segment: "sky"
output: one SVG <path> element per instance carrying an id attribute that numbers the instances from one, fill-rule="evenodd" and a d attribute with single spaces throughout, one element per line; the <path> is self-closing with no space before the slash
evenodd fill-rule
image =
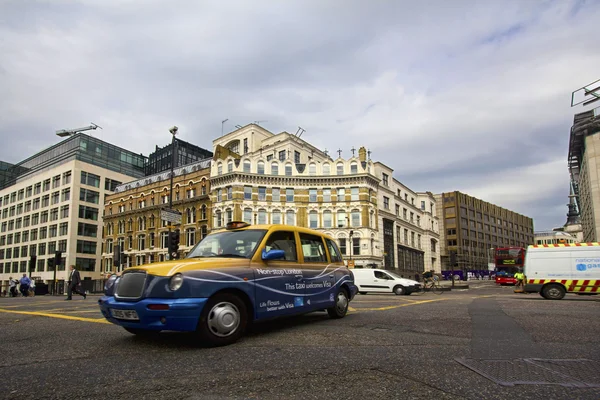
<path id="1" fill-rule="evenodd" d="M 178 138 L 211 150 L 213 139 L 242 125 L 261 120 L 260 125 L 273 132 L 305 130 L 301 138 L 322 149 L 341 150 L 344 158 L 351 157 L 351 147 L 368 147 L 372 158 L 394 169 L 394 178 L 416 191 L 444 192 L 456 190 L 534 218 L 535 231 L 565 225 L 569 190 L 567 161 L 569 132 L 575 114 L 593 107 L 571 106 L 571 92 L 600 79 L 598 36 L 600 0 L 506 1 L 296 0 L 277 1 L 91 0 L 0 0 L 0 137 L 11 138 L 0 146 L 0 160 L 15 163 L 61 140 L 54 131 L 96 124 L 103 127 L 88 134 L 144 155 L 170 142 L 169 127 L 179 126 Z"/>

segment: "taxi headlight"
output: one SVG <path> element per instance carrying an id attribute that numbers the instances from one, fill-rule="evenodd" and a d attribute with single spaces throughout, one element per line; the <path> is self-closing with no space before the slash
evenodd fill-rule
<path id="1" fill-rule="evenodd" d="M 183 276 L 179 273 L 178 273 L 171 277 L 171 278 L 169 282 L 169 289 L 172 291 L 176 291 L 182 286 L 183 282 Z"/>
<path id="2" fill-rule="evenodd" d="M 116 282 L 117 277 L 116 275 L 112 275 L 106 282 L 104 288 L 105 292 L 106 291 L 110 289 L 114 286 L 115 280 Z"/>

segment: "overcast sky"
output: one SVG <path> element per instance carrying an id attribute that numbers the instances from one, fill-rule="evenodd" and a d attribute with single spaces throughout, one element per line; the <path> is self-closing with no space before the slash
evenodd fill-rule
<path id="1" fill-rule="evenodd" d="M 590 108 L 570 107 L 571 92 L 600 78 L 599 33 L 600 1 L 557 0 L 553 1 L 446 1 L 329 1 L 325 0 L 281 1 L 221 1 L 137 0 L 58 1 L 4 0 L 0 1 L 0 133 L 4 143 L 0 147 L 0 161 L 17 162 L 61 140 L 53 132 L 96 123 L 105 129 L 93 131 L 92 135 L 144 155 L 170 141 L 169 127 L 178 125 L 181 139 L 210 149 L 223 124 L 226 132 L 256 120 L 273 132 L 306 130 L 302 137 L 322 149 L 343 150 L 342 157 L 350 157 L 352 147 L 367 146 L 373 158 L 395 169 L 394 177 L 416 191 L 460 191 L 534 218 L 535 230 L 549 229 L 565 224 L 569 189 L 567 162 L 569 130 L 574 114 Z"/>

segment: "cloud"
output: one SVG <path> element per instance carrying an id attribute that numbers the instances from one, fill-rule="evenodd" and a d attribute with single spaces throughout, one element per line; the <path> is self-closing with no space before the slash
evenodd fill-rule
<path id="1" fill-rule="evenodd" d="M 597 79 L 600 55 L 595 51 L 596 22 L 600 16 L 598 1 L 479 2 L 462 0 L 429 2 L 297 1 L 143 1 L 80 1 L 72 2 L 3 2 L 0 6 L 0 89 L 0 133 L 15 140 L 0 149 L 0 159 L 14 163 L 58 141 L 53 131 L 94 122 L 105 128 L 91 133 L 119 146 L 146 154 L 170 141 L 169 126 L 179 125 L 181 138 L 208 148 L 221 131 L 221 120 L 228 118 L 225 130 L 257 120 L 269 130 L 294 132 L 302 125 L 305 140 L 331 152 L 341 147 L 344 157 L 350 156 L 350 148 L 364 145 L 373 151 L 372 157 L 395 169 L 395 177 L 415 190 L 459 190 L 535 218 L 536 228 L 545 229 L 564 224 L 568 189 L 566 162 L 568 134 L 573 114 L 584 109 L 569 107 L 571 91 Z"/>

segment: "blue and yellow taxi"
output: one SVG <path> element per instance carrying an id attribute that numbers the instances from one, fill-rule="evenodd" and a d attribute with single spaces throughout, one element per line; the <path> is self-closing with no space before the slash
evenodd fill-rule
<path id="1" fill-rule="evenodd" d="M 270 319 L 322 310 L 326 310 L 331 318 L 342 318 L 347 314 L 349 303 L 357 293 L 353 275 L 343 262 L 341 254 L 334 240 L 320 232 L 304 228 L 284 225 L 250 225 L 244 222 L 230 222 L 224 230 L 207 235 L 183 259 L 127 268 L 120 276 L 112 275 L 105 285 L 105 294 L 99 301 L 100 308 L 106 319 L 133 334 L 141 335 L 163 331 L 196 332 L 203 343 L 216 346 L 231 344 L 240 338 L 250 323 Z"/>

